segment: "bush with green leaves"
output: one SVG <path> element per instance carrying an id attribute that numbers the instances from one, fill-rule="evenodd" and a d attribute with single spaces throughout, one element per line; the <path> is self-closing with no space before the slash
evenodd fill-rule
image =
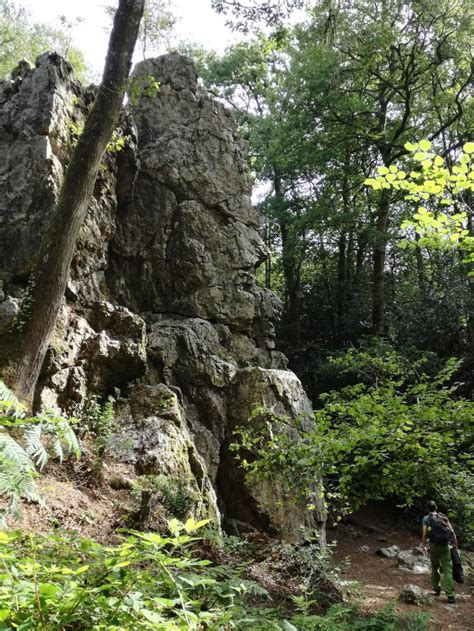
<path id="1" fill-rule="evenodd" d="M 140 505 L 138 513 L 141 517 L 140 518 L 145 524 L 150 514 L 151 504 L 154 498 L 157 498 L 169 515 L 181 519 L 185 519 L 195 511 L 199 500 L 197 493 L 192 489 L 186 479 L 178 476 L 166 475 L 161 474 L 159 475 L 143 475 L 138 477 L 133 486 L 134 493 Z"/>
<path id="2" fill-rule="evenodd" d="M 11 516 L 15 519 L 19 518 L 21 499 L 42 503 L 42 499 L 35 481 L 39 471 L 43 469 L 52 455 L 61 461 L 71 453 L 79 458 L 80 448 L 75 434 L 70 424 L 72 419 L 68 420 L 49 411 L 43 411 L 36 416 L 31 417 L 27 415 L 26 409 L 18 400 L 12 391 L 0 380 L 0 496 L 8 501 L 7 507 L 0 510 L 0 525 L 4 524 L 5 517 Z"/>
<path id="3" fill-rule="evenodd" d="M 116 430 L 116 426 L 114 404 L 115 400 L 110 395 L 105 402 L 101 403 L 97 396 L 90 396 L 82 401 L 74 407 L 74 412 L 81 420 L 81 428 L 86 432 L 92 433 L 92 444 L 93 460 L 91 468 L 94 477 L 98 479 L 102 478 L 102 472 L 105 459 L 110 448 L 111 438 Z"/>
<path id="4" fill-rule="evenodd" d="M 459 364 L 455 359 L 450 359 L 436 375 L 430 376 L 423 372 L 424 360 L 410 361 L 386 344 L 382 349 L 380 340 L 374 348 L 351 349 L 342 356 L 331 361 L 339 371 L 350 373 L 355 382 L 321 396 L 322 407 L 315 413 L 315 430 L 310 432 L 300 430 L 297 441 L 293 431 L 272 433 L 269 428 L 277 421 L 283 429 L 286 425 L 265 408 L 256 408 L 254 414 L 268 420 L 237 431 L 238 442 L 234 446 L 250 479 L 271 479 L 276 471 L 284 473 L 289 495 L 308 498 L 317 477 L 322 475 L 328 500 L 339 512 L 351 512 L 372 499 L 396 498 L 401 505 L 408 505 L 430 498 L 436 498 L 461 529 L 465 539 L 471 538 L 474 519 L 473 488 L 474 403 L 456 396 L 457 385 L 451 383 Z"/>

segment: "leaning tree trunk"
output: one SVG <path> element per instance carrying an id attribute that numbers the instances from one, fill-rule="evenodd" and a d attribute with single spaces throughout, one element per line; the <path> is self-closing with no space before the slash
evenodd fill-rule
<path id="1" fill-rule="evenodd" d="M 116 125 L 122 104 L 145 0 L 119 0 L 109 44 L 102 81 L 92 109 L 86 121 L 84 130 L 73 152 L 63 183 L 54 215 L 43 241 L 33 274 L 33 287 L 31 297 L 31 314 L 27 321 L 14 367 L 16 371 L 14 389 L 20 399 L 31 402 L 36 384 L 52 333 L 54 329 L 69 276 L 71 263 L 79 233 L 84 221 L 93 191 L 102 157 Z"/>

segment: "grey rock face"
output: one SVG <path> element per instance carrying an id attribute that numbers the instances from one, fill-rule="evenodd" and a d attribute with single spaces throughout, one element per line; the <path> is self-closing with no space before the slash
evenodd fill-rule
<path id="1" fill-rule="evenodd" d="M 250 331 L 263 307 L 262 291 L 256 287 L 253 271 L 265 256 L 265 247 L 258 232 L 258 222 L 250 203 L 250 181 L 244 169 L 246 146 L 237 136 L 235 124 L 229 111 L 199 90 L 193 62 L 177 54 L 145 61 L 137 65 L 134 74 L 136 80 L 145 84 L 149 76 L 160 82 L 158 94 L 152 97 L 143 96 L 131 109 L 137 128 L 139 165 L 133 199 L 119 200 L 119 227 L 112 244 L 111 268 L 108 277 L 111 288 L 124 304 L 137 311 L 151 310 L 220 322 L 239 330 Z M 136 274 L 148 281 L 148 292 L 142 292 L 135 282 Z"/>
<path id="2" fill-rule="evenodd" d="M 207 475 L 206 466 L 194 445 L 188 428 L 183 411 L 176 394 L 163 384 L 151 386 L 137 386 L 132 389 L 126 403 L 119 410 L 118 416 L 119 430 L 115 437 L 117 450 L 124 449 L 123 459 L 134 463 L 136 471 L 142 475 L 164 475 L 181 481 L 186 487 L 191 497 L 195 498 L 194 515 L 200 518 L 208 518 L 215 522 L 219 522 L 219 515 L 215 493 Z"/>
<path id="3" fill-rule="evenodd" d="M 95 302 L 81 315 L 66 305 L 62 309 L 46 359 L 42 374 L 42 385 L 49 393 L 42 398 L 51 405 L 67 408 L 67 403 L 78 402 L 88 397 L 88 393 L 110 393 L 116 388 L 124 388 L 129 383 L 143 376 L 147 370 L 145 322 L 139 317 L 123 307 L 104 302 Z"/>
<path id="4" fill-rule="evenodd" d="M 19 300 L 9 296 L 5 297 L 2 290 L 3 297 L 0 303 L 0 332 L 6 331 L 13 321 L 15 317 L 19 311 Z"/>
<path id="5" fill-rule="evenodd" d="M 223 509 L 234 519 L 271 529 L 285 539 L 298 540 L 310 529 L 323 529 L 324 509 L 319 489 L 315 489 L 316 511 L 308 512 L 302 503 L 288 504 L 281 484 L 262 484 L 246 489 L 240 469 L 227 451 L 234 426 L 247 423 L 255 402 L 269 407 L 273 412 L 293 420 L 302 415 L 309 428 L 312 422 L 311 406 L 296 376 L 286 370 L 287 358 L 275 348 L 275 323 L 282 307 L 273 292 L 256 286 L 254 270 L 266 255 L 257 217 L 250 203 L 251 186 L 245 163 L 246 145 L 238 136 L 232 114 L 200 89 L 193 62 L 177 53 L 139 63 L 133 74 L 142 90 L 123 117 L 122 132 L 127 139 L 122 151 L 105 155 L 87 217 L 80 235 L 63 306 L 40 379 L 41 400 L 46 404 L 65 408 L 92 395 L 106 396 L 118 387 L 127 398 L 118 411 L 123 431 L 133 446 L 122 455 L 134 461 L 139 472 L 183 477 L 202 498 L 201 514 L 218 516 L 215 488 L 220 490 Z M 72 147 L 94 97 L 94 89 L 83 90 L 73 79 L 69 65 L 55 54 L 41 55 L 34 69 L 21 65 L 13 81 L 0 83 L 0 281 L 4 281 L 0 305 L 0 326 L 8 326 L 21 300 L 40 240 L 54 207 Z M 146 89 L 151 77 L 161 85 L 156 96 Z"/>
<path id="6" fill-rule="evenodd" d="M 324 502 L 320 489 L 316 484 L 311 502 L 316 508 L 311 512 L 307 510 L 307 499 L 299 498 L 295 489 L 292 493 L 285 492 L 282 480 L 275 476 L 272 480 L 255 482 L 251 485 L 244 482 L 242 469 L 238 465 L 228 447 L 234 440 L 232 433 L 237 426 L 246 427 L 249 423 L 270 422 L 272 432 L 280 432 L 279 421 L 267 418 L 250 418 L 255 405 L 263 406 L 287 424 L 295 423 L 294 433 L 297 434 L 296 421 L 305 429 L 311 429 L 313 425 L 313 414 L 311 405 L 296 375 L 288 371 L 263 369 L 259 367 L 241 369 L 232 382 L 231 401 L 228 411 L 228 421 L 226 442 L 223 450 L 218 481 L 220 492 L 226 502 L 229 516 L 260 527 L 271 526 L 284 540 L 299 541 L 310 531 L 320 530 L 323 538 L 322 527 L 326 517 Z"/>
<path id="7" fill-rule="evenodd" d="M 74 108 L 74 101 L 80 93 L 79 85 L 73 80 L 71 66 L 57 54 L 45 55 L 38 57 L 36 70 L 26 71 L 14 81 L 3 81 L 0 88 L 0 182 L 2 194 L 0 198 L 0 248 L 2 252 L 2 274 L 24 275 L 30 271 L 31 261 L 40 244 L 43 230 L 53 210 L 69 149 L 69 124 Z"/>
<path id="8" fill-rule="evenodd" d="M 35 70 L 24 66 L 15 80 L 0 82 L 0 278 L 9 283 L 24 280 L 29 274 L 44 231 L 53 212 L 74 139 L 81 131 L 88 108 L 94 96 L 93 90 L 85 90 L 74 80 L 71 66 L 56 53 L 46 53 L 38 57 Z M 71 282 L 79 286 L 83 297 L 99 299 L 104 295 L 104 287 L 101 281 L 109 239 L 114 231 L 112 214 L 115 210 L 114 169 L 109 159 L 107 167 L 100 172 L 90 210 L 80 234 L 78 249 L 72 265 Z"/>

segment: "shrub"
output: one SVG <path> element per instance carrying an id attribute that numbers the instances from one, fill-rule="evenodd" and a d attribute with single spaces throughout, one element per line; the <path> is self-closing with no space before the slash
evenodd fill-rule
<path id="1" fill-rule="evenodd" d="M 340 512 L 353 511 L 370 500 L 395 497 L 402 506 L 436 496 L 469 538 L 469 528 L 474 528 L 472 494 L 474 480 L 472 464 L 474 403 L 455 396 L 456 385 L 450 385 L 459 363 L 453 358 L 435 376 L 430 377 L 421 371 L 423 361 L 413 364 L 391 349 L 383 356 L 379 347 L 373 353 L 351 349 L 345 356 L 332 361 L 340 370 L 350 372 L 360 381 L 321 396 L 322 407 L 315 414 L 315 430 L 311 432 L 300 431 L 296 440 L 293 432 L 284 432 L 285 420 L 279 419 L 269 410 L 255 408 L 254 413 L 269 422 L 237 430 L 238 442 L 233 448 L 239 450 L 242 463 L 250 477 L 269 479 L 282 470 L 289 493 L 310 500 L 311 491 L 318 477 L 322 475 L 328 500 Z M 273 434 L 269 428 L 277 421 L 282 431 Z"/>
<path id="2" fill-rule="evenodd" d="M 134 492 L 139 502 L 140 506 L 138 513 L 141 517 L 138 521 L 145 525 L 149 516 L 153 499 L 158 499 L 169 515 L 181 519 L 185 519 L 194 512 L 199 499 L 190 487 L 186 479 L 176 476 L 168 476 L 162 474 L 158 475 L 141 475 L 134 483 Z"/>

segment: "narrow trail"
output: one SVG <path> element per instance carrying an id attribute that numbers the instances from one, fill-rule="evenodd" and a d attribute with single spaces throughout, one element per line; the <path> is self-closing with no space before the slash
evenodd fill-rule
<path id="1" fill-rule="evenodd" d="M 430 574 L 416 574 L 399 569 L 396 559 L 382 558 L 375 554 L 377 549 L 397 544 L 401 550 L 411 549 L 419 544 L 419 538 L 414 534 L 405 531 L 397 524 L 382 515 L 374 515 L 369 511 L 356 515 L 353 525 L 343 526 L 339 529 L 335 554 L 336 562 L 340 564 L 348 561 L 349 565 L 344 574 L 344 579 L 357 581 L 362 587 L 362 608 L 368 612 L 378 611 L 390 602 L 397 601 L 397 610 L 406 612 L 422 610 L 431 616 L 430 631 L 474 631 L 474 600 L 469 579 L 462 585 L 455 584 L 457 601 L 455 605 L 449 605 L 443 591 L 440 597 L 432 599 L 432 603 L 418 606 L 399 603 L 397 599 L 404 586 L 408 584 L 418 585 L 427 594 L 431 594 Z"/>

